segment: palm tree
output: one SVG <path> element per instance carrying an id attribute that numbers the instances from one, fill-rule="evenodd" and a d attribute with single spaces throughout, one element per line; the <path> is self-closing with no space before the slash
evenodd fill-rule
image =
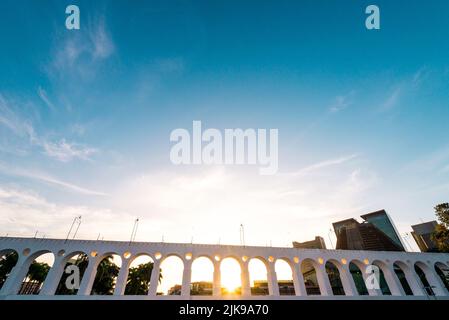
<path id="1" fill-rule="evenodd" d="M 125 290 L 125 295 L 143 295 L 147 294 L 150 282 L 152 270 L 154 265 L 153 262 L 147 262 L 149 263 L 140 264 L 136 267 L 130 268 L 127 282 Z M 162 272 L 160 272 L 159 277 L 159 283 L 162 279 Z"/>
<path id="2" fill-rule="evenodd" d="M 1 289 L 7 278 L 12 270 L 16 264 L 18 260 L 18 255 L 16 251 L 12 251 L 4 255 L 0 260 L 0 289 Z"/>
<path id="3" fill-rule="evenodd" d="M 98 266 L 96 275 L 92 289 L 91 294 L 96 295 L 112 295 L 114 290 L 114 286 L 115 280 L 118 275 L 120 268 L 112 262 L 112 256 L 113 255 L 105 257 Z"/>

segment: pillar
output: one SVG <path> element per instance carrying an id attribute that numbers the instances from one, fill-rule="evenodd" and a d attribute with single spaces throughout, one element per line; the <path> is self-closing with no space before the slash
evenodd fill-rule
<path id="1" fill-rule="evenodd" d="M 66 262 L 66 259 L 63 257 L 56 257 L 56 258 L 46 277 L 41 290 L 39 294 L 42 295 L 54 295 L 63 273 Z"/>
<path id="2" fill-rule="evenodd" d="M 393 264 L 389 264 L 382 268 L 378 267 L 383 271 L 385 279 L 387 283 L 391 293 L 394 296 L 406 296 L 405 292 L 403 289 L 402 285 L 394 271 Z"/>
<path id="3" fill-rule="evenodd" d="M 94 257 L 90 257 L 88 261 L 88 265 L 85 271 L 82 279 L 80 285 L 77 295 L 90 295 L 92 290 L 92 288 L 96 275 L 97 267 L 101 260 L 98 256 Z"/>
<path id="4" fill-rule="evenodd" d="M 28 261 L 26 256 L 19 254 L 19 258 L 16 264 L 12 269 L 9 275 L 0 291 L 0 295 L 8 295 L 17 294 L 30 265 L 33 260 Z"/>
<path id="5" fill-rule="evenodd" d="M 220 296 L 221 294 L 221 278 L 220 263 L 216 261 L 214 261 L 213 284 L 213 296 Z"/>
<path id="6" fill-rule="evenodd" d="M 349 266 L 350 265 L 346 264 L 339 268 L 340 277 L 345 293 L 345 295 L 350 296 L 357 296 L 358 292 L 351 274 L 349 268 Z"/>
<path id="7" fill-rule="evenodd" d="M 317 267 L 315 267 L 317 279 L 320 289 L 321 295 L 324 296 L 329 296 L 333 295 L 332 289 L 330 283 L 329 278 L 325 269 L 325 264 L 321 264 Z"/>
<path id="8" fill-rule="evenodd" d="M 184 260 L 184 265 L 182 283 L 181 292 L 181 296 L 185 297 L 190 296 L 191 273 L 192 260 Z"/>
<path id="9" fill-rule="evenodd" d="M 241 263 L 241 284 L 242 288 L 241 295 L 244 296 L 251 296 L 251 292 L 250 281 L 249 272 L 248 261 Z"/>
<path id="10" fill-rule="evenodd" d="M 372 282 L 376 280 L 372 277 L 375 277 L 374 273 L 369 273 L 368 271 L 370 270 L 366 269 L 371 265 L 361 265 L 363 266 L 359 267 L 362 273 L 364 282 L 367 289 L 369 295 L 372 296 L 381 296 L 382 294 L 380 288 L 378 289 L 371 287 L 376 283 Z"/>
<path id="11" fill-rule="evenodd" d="M 277 280 L 277 277 L 275 269 L 275 265 L 273 262 L 269 262 L 271 263 L 268 263 L 267 278 L 268 281 L 269 295 L 277 297 L 280 296 L 279 288 Z"/>
<path id="12" fill-rule="evenodd" d="M 448 293 L 445 287 L 440 278 L 436 272 L 433 268 L 427 266 L 426 268 L 422 268 L 431 287 L 436 296 L 446 296 L 449 294 Z"/>
<path id="13" fill-rule="evenodd" d="M 150 283 L 148 292 L 148 296 L 156 296 L 157 294 L 157 290 L 159 282 L 160 268 L 160 260 L 155 260 L 154 262 L 152 271 L 150 279 Z"/>
<path id="14" fill-rule="evenodd" d="M 131 263 L 131 259 L 125 259 L 123 256 L 122 261 L 122 265 L 119 271 L 119 272 L 115 286 L 114 291 L 114 295 L 124 295 L 126 287 L 129 271 L 129 267 Z"/>
<path id="15" fill-rule="evenodd" d="M 408 263 L 407 262 L 406 267 L 403 268 L 400 264 L 399 267 L 401 268 L 405 275 L 405 277 L 412 291 L 414 296 L 425 296 L 426 294 L 423 288 L 420 280 L 419 277 L 414 270 L 414 266 Z"/>
<path id="16" fill-rule="evenodd" d="M 292 272 L 294 287 L 296 296 L 307 296 L 306 287 L 305 289 L 304 279 L 301 270 L 301 265 L 299 264 L 295 264 L 292 266 L 293 272 Z"/>

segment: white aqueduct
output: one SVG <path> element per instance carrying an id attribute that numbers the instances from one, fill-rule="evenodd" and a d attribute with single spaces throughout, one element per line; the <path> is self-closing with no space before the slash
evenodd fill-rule
<path id="1" fill-rule="evenodd" d="M 387 252 L 338 250 L 325 250 L 246 246 L 164 243 L 79 240 L 43 239 L 10 237 L 1 237 L 0 242 L 0 258 L 13 250 L 18 253 L 17 264 L 13 267 L 0 290 L 0 299 L 168 299 L 222 299 L 230 297 L 222 295 L 220 265 L 224 258 L 233 258 L 239 263 L 241 272 L 241 294 L 236 298 L 245 299 L 427 299 L 449 299 L 448 282 L 444 280 L 442 269 L 448 276 L 449 264 L 449 254 L 439 253 Z M 155 261 L 147 296 L 125 296 L 124 292 L 130 266 L 133 260 L 144 254 L 150 256 Z M 94 296 L 90 295 L 98 266 L 102 259 L 113 253 L 121 256 L 122 264 L 115 283 L 114 294 L 109 296 Z M 161 296 L 157 294 L 160 265 L 169 256 L 178 256 L 183 262 L 182 284 L 180 296 Z M 38 295 L 19 295 L 19 290 L 32 262 L 39 256 L 46 253 L 53 253 L 55 260 L 43 283 Z M 58 296 L 55 292 L 68 261 L 78 254 L 88 255 L 88 265 L 83 274 L 77 294 Z M 212 295 L 207 297 L 190 295 L 192 262 L 199 257 L 209 258 L 214 267 Z M 375 265 L 381 270 L 390 292 L 387 296 L 379 289 L 368 289 L 364 296 L 358 289 L 350 270 L 350 265 L 356 265 L 365 281 L 369 274 L 365 272 L 368 266 Z M 267 270 L 268 296 L 251 296 L 248 263 L 252 258 L 257 258 L 265 264 Z M 295 295 L 281 297 L 274 265 L 277 260 L 285 260 L 291 268 Z M 301 267 L 305 263 L 314 268 L 317 283 L 319 287 L 318 295 L 308 295 Z M 334 295 L 325 266 L 329 263 L 336 267 L 344 290 L 343 295 Z M 398 275 L 398 269 L 402 276 L 402 280 Z"/>

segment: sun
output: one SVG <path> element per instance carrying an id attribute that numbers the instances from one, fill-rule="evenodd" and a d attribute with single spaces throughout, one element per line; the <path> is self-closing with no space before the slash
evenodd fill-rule
<path id="1" fill-rule="evenodd" d="M 227 293 L 231 293 L 235 294 L 241 286 L 241 272 L 240 267 L 238 263 L 235 259 L 231 258 L 225 258 L 221 263 L 220 269 L 221 271 L 221 284 L 222 288 L 224 288 Z"/>

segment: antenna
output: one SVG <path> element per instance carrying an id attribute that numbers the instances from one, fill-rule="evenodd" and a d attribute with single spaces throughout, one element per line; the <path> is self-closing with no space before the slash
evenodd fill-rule
<path id="1" fill-rule="evenodd" d="M 67 242 L 69 238 L 72 231 L 74 225 L 78 222 L 78 225 L 73 237 L 73 239 L 75 238 L 76 234 L 81 223 L 81 215 L 76 217 L 75 217 L 67 234 L 67 236 L 65 240 L 65 242 Z"/>
<path id="2" fill-rule="evenodd" d="M 332 229 L 329 229 L 328 236 L 331 244 L 331 248 L 334 249 L 333 243 L 331 237 L 332 236 L 330 236 L 333 231 Z"/>
<path id="3" fill-rule="evenodd" d="M 240 242 L 242 246 L 245 246 L 245 239 L 244 228 L 243 224 L 240 224 Z"/>
<path id="4" fill-rule="evenodd" d="M 129 245 L 135 240 L 136 235 L 138 226 L 139 218 L 137 218 L 134 222 L 133 228 L 132 231 L 130 240 Z"/>
<path id="5" fill-rule="evenodd" d="M 34 236 L 35 239 L 37 237 L 38 231 L 37 229 Z"/>

